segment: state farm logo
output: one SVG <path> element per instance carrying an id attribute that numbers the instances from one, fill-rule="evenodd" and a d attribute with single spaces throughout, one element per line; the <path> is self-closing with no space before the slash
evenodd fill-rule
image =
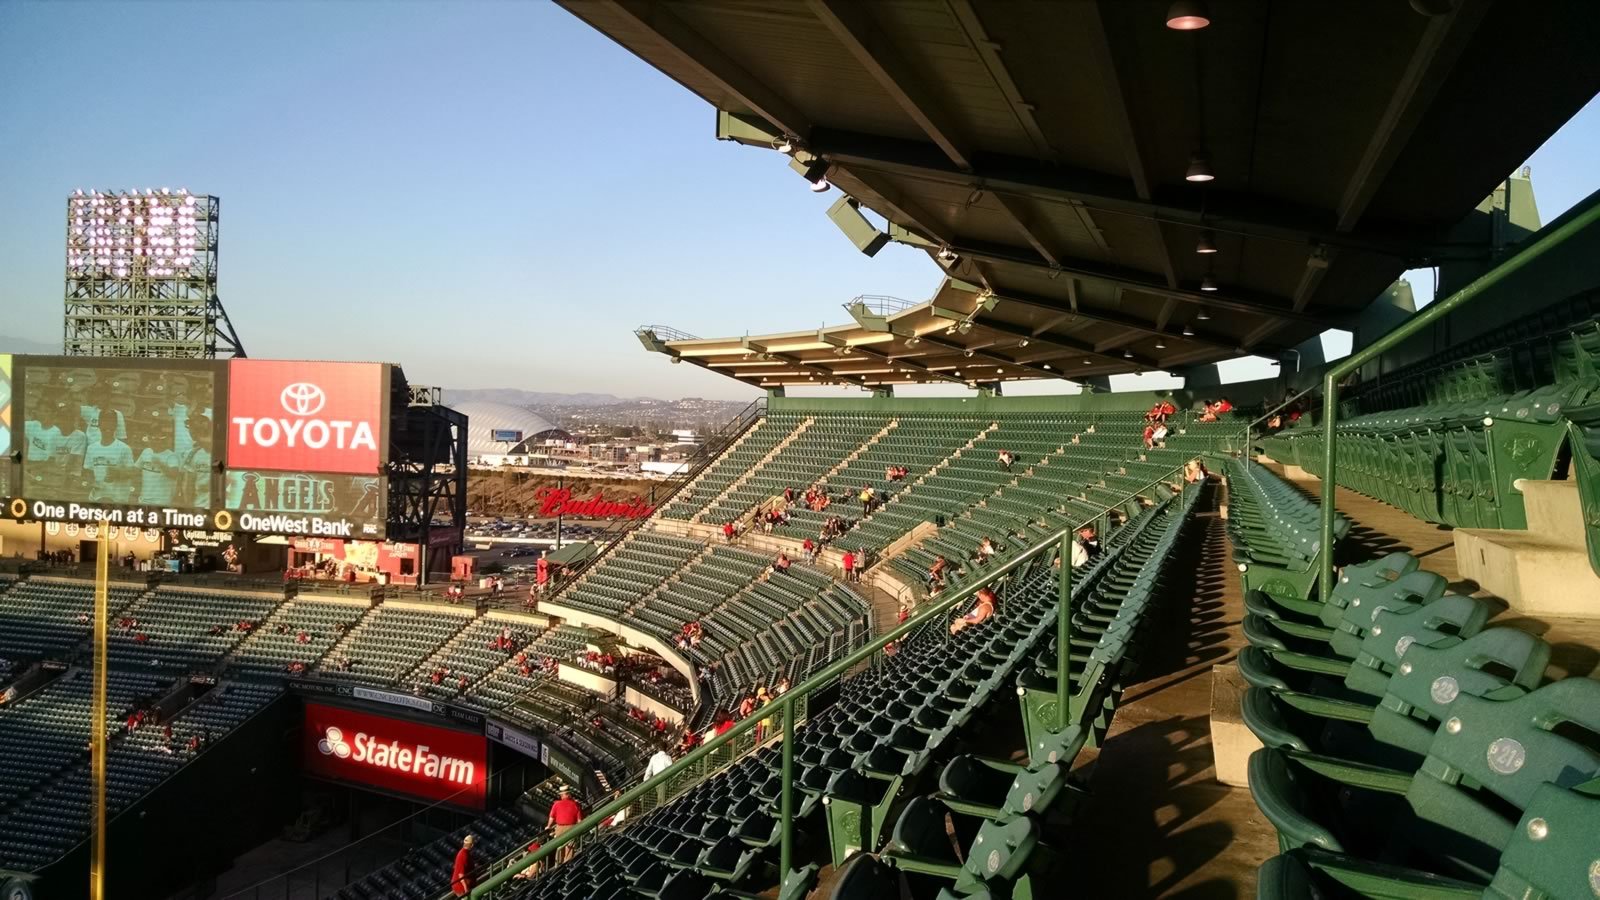
<path id="1" fill-rule="evenodd" d="M 334 755 L 342 759 L 350 757 L 351 751 L 350 745 L 344 740 L 342 730 L 336 727 L 327 727 L 324 738 L 318 741 L 317 748 L 323 755 Z"/>
<path id="2" fill-rule="evenodd" d="M 322 755 L 391 771 L 467 786 L 475 784 L 476 766 L 475 761 L 436 754 L 425 744 L 403 743 L 398 740 L 385 741 L 379 737 L 359 731 L 348 741 L 342 729 L 335 725 L 324 729 L 322 738 L 317 741 L 316 748 Z"/>
<path id="3" fill-rule="evenodd" d="M 301 416 L 309 416 L 321 411 L 327 400 L 326 394 L 319 386 L 306 382 L 298 382 L 286 386 L 280 394 L 280 401 L 284 409 L 292 415 Z"/>

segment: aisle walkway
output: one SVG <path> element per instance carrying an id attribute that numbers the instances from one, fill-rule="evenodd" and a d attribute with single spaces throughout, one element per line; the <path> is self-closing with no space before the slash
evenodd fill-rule
<path id="1" fill-rule="evenodd" d="M 1255 869 L 1278 850 L 1274 831 L 1257 810 L 1247 789 L 1226 787 L 1215 780 L 1209 725 L 1211 666 L 1231 661 L 1244 642 L 1240 628 L 1243 613 L 1242 592 L 1236 569 L 1230 563 L 1226 523 L 1215 510 L 1222 488 L 1213 486 L 1207 502 L 1179 543 L 1168 580 L 1168 619 L 1158 622 L 1137 682 L 1127 686 L 1101 756 L 1089 750 L 1082 759 L 1094 764 L 1090 794 L 1078 811 L 1066 851 L 1074 878 L 1073 895 L 1091 897 L 1244 900 L 1255 897 Z"/>

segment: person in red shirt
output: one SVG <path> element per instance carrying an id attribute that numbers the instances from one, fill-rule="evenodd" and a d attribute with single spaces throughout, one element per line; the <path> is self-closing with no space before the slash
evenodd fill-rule
<path id="1" fill-rule="evenodd" d="M 475 842 L 475 837 L 469 834 L 464 837 L 462 845 L 455 858 L 451 876 L 451 891 L 455 896 L 464 897 L 468 895 L 473 885 L 471 876 L 472 862 L 472 848 Z"/>
<path id="2" fill-rule="evenodd" d="M 780 574 L 787 574 L 791 563 L 785 552 L 780 551 L 780 553 L 773 565 L 774 572 Z"/>
<path id="3" fill-rule="evenodd" d="M 808 560 L 814 564 L 817 550 L 814 540 L 808 537 L 803 541 L 802 548 Z"/>
<path id="4" fill-rule="evenodd" d="M 514 880 L 529 880 L 542 873 L 545 863 L 542 861 L 524 869 L 513 876 Z M 534 840 L 528 845 L 526 854 L 530 856 L 538 852 L 542 844 L 538 840 Z"/>
<path id="5" fill-rule="evenodd" d="M 561 786 L 559 793 L 559 799 L 552 804 L 549 814 L 553 836 L 558 839 L 583 819 L 583 812 L 577 802 L 571 798 L 569 787 Z M 564 863 L 575 855 L 575 848 L 571 843 L 563 846 L 557 851 L 557 864 Z"/>
<path id="6" fill-rule="evenodd" d="M 724 524 L 722 531 L 723 531 L 725 542 L 731 543 L 733 540 L 735 532 L 735 527 L 733 521 L 729 521 Z"/>
<path id="7" fill-rule="evenodd" d="M 1154 425 L 1147 424 L 1144 428 L 1142 438 L 1144 446 L 1148 449 L 1153 448 L 1155 428 Z"/>
<path id="8" fill-rule="evenodd" d="M 855 554 L 851 550 L 846 550 L 842 557 L 842 565 L 844 576 L 846 581 L 855 581 L 855 575 L 854 571 L 856 560 Z"/>
<path id="9" fill-rule="evenodd" d="M 979 590 L 976 596 L 976 604 L 971 612 L 952 621 L 949 632 L 954 635 L 970 626 L 980 624 L 994 615 L 997 598 L 991 588 L 985 587 Z"/>

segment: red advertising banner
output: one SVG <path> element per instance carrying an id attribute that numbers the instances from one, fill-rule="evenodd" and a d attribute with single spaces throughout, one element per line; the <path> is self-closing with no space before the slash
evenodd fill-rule
<path id="1" fill-rule="evenodd" d="M 226 456 L 230 468 L 376 475 L 382 460 L 382 443 L 386 438 L 384 426 L 383 365 L 374 363 L 356 363 L 237 359 L 229 362 L 229 415 Z"/>
<path id="2" fill-rule="evenodd" d="M 487 741 L 482 735 L 308 702 L 305 706 L 304 763 L 307 774 L 373 787 L 377 789 L 477 809 L 485 807 L 487 776 Z"/>
<path id="3" fill-rule="evenodd" d="M 599 490 L 591 498 L 575 498 L 571 489 L 546 487 L 538 488 L 534 498 L 539 504 L 539 517 L 553 517 L 559 515 L 597 519 L 646 519 L 655 509 L 641 497 L 634 496 L 623 502 L 607 501 Z"/>

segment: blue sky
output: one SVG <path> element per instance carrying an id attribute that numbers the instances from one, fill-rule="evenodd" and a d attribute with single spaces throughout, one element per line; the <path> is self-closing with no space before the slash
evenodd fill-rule
<path id="1" fill-rule="evenodd" d="M 845 319 L 839 305 L 862 292 L 925 299 L 940 277 L 925 255 L 893 245 L 871 260 L 858 253 L 822 214 L 835 195 L 812 195 L 778 155 L 715 140 L 712 108 L 562 10 L 548 3 L 11 2 L 0 7 L 0 273 L 0 336 L 59 346 L 65 197 L 75 188 L 184 187 L 221 196 L 220 294 L 252 356 L 387 360 L 402 363 L 412 380 L 454 387 L 497 387 L 655 395 L 749 396 L 729 380 L 643 352 L 630 332 L 639 324 L 662 323 L 703 335 L 800 329 Z M 1541 212 L 1547 221 L 1597 186 L 1592 161 L 1600 132 L 1600 104 L 1593 103 L 1531 160 Z"/>

